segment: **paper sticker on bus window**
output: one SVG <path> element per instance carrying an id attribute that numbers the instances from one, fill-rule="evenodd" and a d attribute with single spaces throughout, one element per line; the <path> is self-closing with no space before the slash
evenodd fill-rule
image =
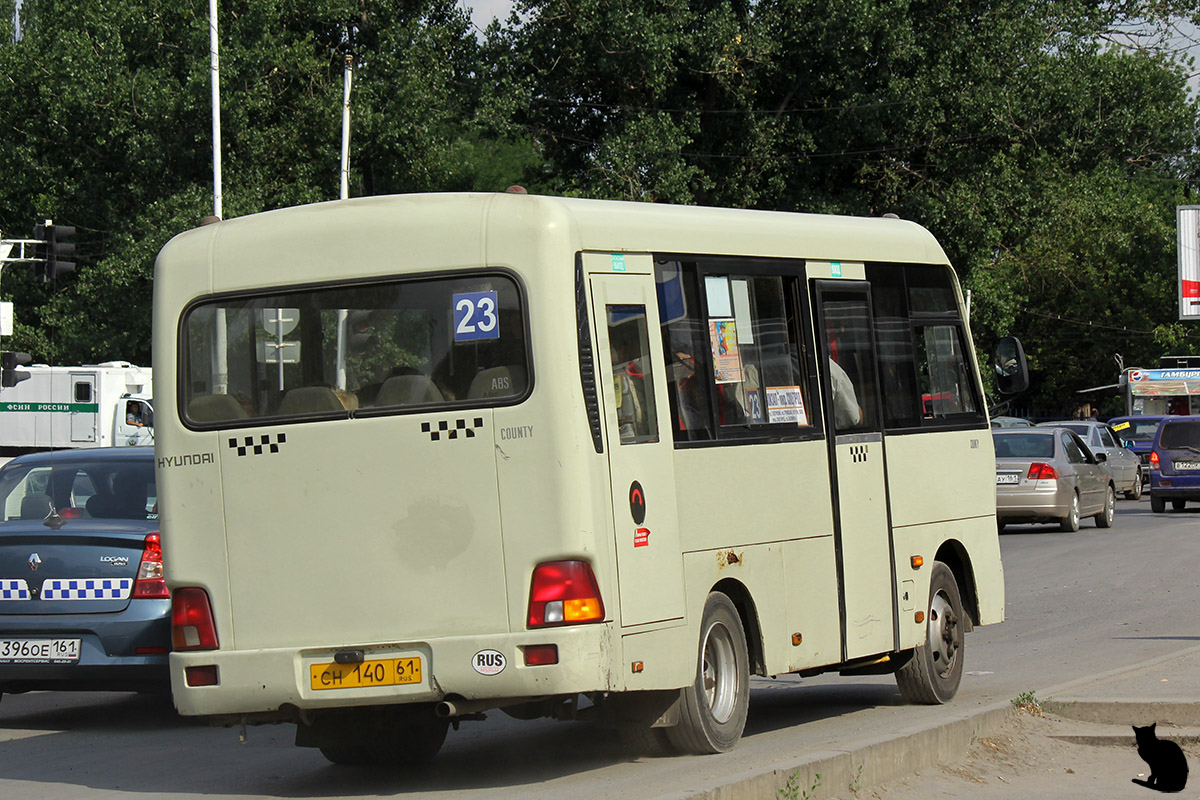
<path id="1" fill-rule="evenodd" d="M 714 370 L 714 379 L 717 384 L 742 382 L 742 365 L 738 345 L 735 320 L 710 320 L 709 328 Z"/>
<path id="2" fill-rule="evenodd" d="M 726 276 L 710 276 L 705 276 L 705 290 L 707 298 L 708 317 L 731 317 L 733 314 L 730 297 L 729 280 Z"/>
<path id="3" fill-rule="evenodd" d="M 495 290 L 478 292 L 456 293 L 452 298 L 454 313 L 454 342 L 494 339 L 500 338 L 497 294 Z"/>
<path id="4" fill-rule="evenodd" d="M 739 344 L 754 344 L 753 329 L 751 322 L 751 310 L 749 284 L 748 280 L 733 280 L 731 284 L 733 308 L 733 315 L 737 324 L 737 331 Z"/>
<path id="5" fill-rule="evenodd" d="M 1112 426 L 1113 431 L 1118 432 L 1127 428 L 1131 426 L 1129 422 L 1123 422 L 1116 425 Z"/>
<path id="6" fill-rule="evenodd" d="M 792 423 L 798 425 L 809 425 L 800 386 L 783 386 L 781 387 L 766 387 L 766 394 L 769 423 Z"/>

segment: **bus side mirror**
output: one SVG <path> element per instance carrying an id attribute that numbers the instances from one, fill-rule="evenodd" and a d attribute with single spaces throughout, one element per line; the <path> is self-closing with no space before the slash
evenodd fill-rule
<path id="1" fill-rule="evenodd" d="M 1027 360 L 1020 342 L 1016 337 L 1005 337 L 994 341 L 992 349 L 992 364 L 998 392 L 1005 395 L 1013 395 L 1027 390 L 1029 386 L 1029 377 Z"/>

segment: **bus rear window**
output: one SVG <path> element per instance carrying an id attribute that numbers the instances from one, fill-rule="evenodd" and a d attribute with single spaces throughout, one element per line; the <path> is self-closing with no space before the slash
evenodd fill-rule
<path id="1" fill-rule="evenodd" d="M 517 284 L 507 275 L 491 274 L 367 284 L 335 288 L 292 289 L 272 294 L 219 299 L 192 306 L 186 313 L 180 332 L 184 381 L 180 395 L 184 420 L 201 425 L 267 418 L 364 416 L 448 405 L 491 405 L 516 402 L 526 394 L 529 378 L 524 316 Z"/>

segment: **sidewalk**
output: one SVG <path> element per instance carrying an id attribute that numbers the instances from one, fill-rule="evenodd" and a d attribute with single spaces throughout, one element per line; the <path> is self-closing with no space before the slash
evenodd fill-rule
<path id="1" fill-rule="evenodd" d="M 765 800 L 818 800 L 822 798 L 884 798 L 891 800 L 964 797 L 991 800 L 1027 800 L 1032 797 L 1052 797 L 1056 800 L 1095 800 L 1099 798 L 1154 798 L 1162 795 L 1132 782 L 1132 778 L 1145 778 L 1149 768 L 1137 753 L 1131 726 L 1157 723 L 1157 735 L 1181 743 L 1191 768 L 1187 788 L 1175 797 L 1200 799 L 1200 645 L 1169 656 L 1036 691 L 1022 710 L 1008 701 L 914 731 L 858 742 L 834 752 L 812 753 L 769 774 L 733 776 L 728 784 L 689 796 L 706 800 L 761 798 Z"/>

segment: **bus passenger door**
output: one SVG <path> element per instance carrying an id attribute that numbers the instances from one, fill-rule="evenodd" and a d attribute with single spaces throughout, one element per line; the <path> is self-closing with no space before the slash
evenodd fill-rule
<path id="1" fill-rule="evenodd" d="M 622 627 L 683 618 L 685 610 L 682 567 L 673 468 L 673 443 L 662 361 L 663 350 L 658 322 L 655 288 L 649 256 L 645 257 L 645 274 L 637 274 L 638 256 L 627 256 L 620 263 L 626 274 L 591 274 L 592 319 L 596 330 L 595 362 L 606 433 L 604 447 L 608 455 Z M 609 255 L 585 254 L 603 262 L 607 271 Z"/>
<path id="2" fill-rule="evenodd" d="M 895 582 L 879 397 L 877 389 L 874 331 L 868 283 L 856 281 L 817 280 L 814 288 L 817 332 L 823 389 L 824 422 L 829 441 L 836 549 L 842 619 L 844 661 L 894 650 L 896 640 Z"/>

